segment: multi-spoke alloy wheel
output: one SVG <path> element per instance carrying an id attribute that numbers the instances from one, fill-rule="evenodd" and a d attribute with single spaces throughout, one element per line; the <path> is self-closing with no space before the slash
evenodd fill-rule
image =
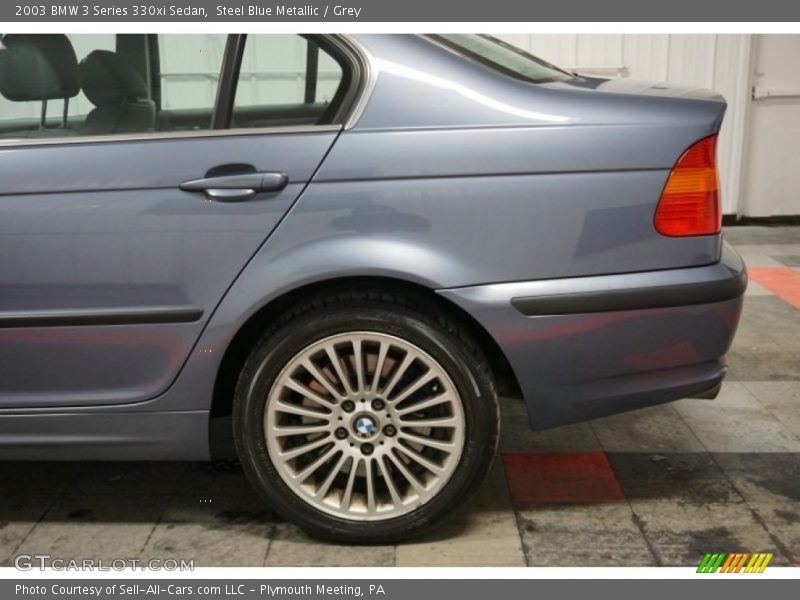
<path id="1" fill-rule="evenodd" d="M 493 380 L 481 351 L 450 317 L 429 304 L 415 304 L 411 299 L 380 292 L 353 292 L 346 290 L 307 300 L 279 319 L 260 337 L 244 364 L 236 388 L 233 407 L 234 440 L 245 473 L 272 508 L 313 535 L 342 542 L 392 543 L 431 531 L 431 526 L 449 514 L 485 476 L 494 454 L 498 433 L 497 399 Z"/>
<path id="2" fill-rule="evenodd" d="M 285 483 L 300 496 L 320 510 L 348 519 L 367 520 L 395 517 L 419 507 L 442 489 L 458 464 L 463 447 L 465 423 L 460 397 L 450 378 L 432 357 L 415 345 L 391 335 L 367 332 L 353 332 L 328 337 L 305 348 L 290 360 L 279 376 L 266 400 L 264 429 L 269 455 Z"/>

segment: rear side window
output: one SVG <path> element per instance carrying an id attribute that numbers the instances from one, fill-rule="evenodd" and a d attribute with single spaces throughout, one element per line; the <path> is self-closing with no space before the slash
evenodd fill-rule
<path id="1" fill-rule="evenodd" d="M 322 48 L 313 37 L 288 34 L 246 35 L 241 67 L 229 58 L 228 42 L 237 37 L 219 34 L 121 34 L 117 35 L 7 34 L 0 37 L 0 139 L 36 139 L 209 130 L 215 122 L 218 128 L 255 128 L 332 123 L 352 82 L 352 66 L 343 58 L 334 56 L 341 51 Z M 216 106 L 221 96 L 235 97 L 231 115 Z M 220 90 L 222 80 L 231 81 L 230 89 Z M 233 77 L 222 78 L 227 64 Z"/>
<path id="2" fill-rule="evenodd" d="M 227 38 L 225 34 L 190 35 L 169 34 L 158 34 L 158 68 L 161 109 L 166 110 L 210 109 L 214 106 Z"/>
<path id="3" fill-rule="evenodd" d="M 114 34 L 82 35 L 50 35 L 21 34 L 4 36 L 0 42 L 0 138 L 31 137 L 47 137 L 71 134 L 72 125 L 83 122 L 94 107 L 80 86 L 79 59 L 94 51 L 108 52 L 115 50 L 115 38 Z"/>
<path id="4" fill-rule="evenodd" d="M 318 45 L 314 39 L 290 34 L 275 34 L 271 35 L 247 35 L 233 106 L 232 127 L 255 127 L 311 124 L 329 121 L 330 112 L 338 105 L 338 92 L 343 88 L 343 68 L 332 55 Z"/>
<path id="5" fill-rule="evenodd" d="M 543 83 L 571 78 L 570 74 L 547 62 L 497 38 L 489 35 L 461 34 L 429 35 L 428 36 L 462 55 L 512 77 L 535 83 Z"/>

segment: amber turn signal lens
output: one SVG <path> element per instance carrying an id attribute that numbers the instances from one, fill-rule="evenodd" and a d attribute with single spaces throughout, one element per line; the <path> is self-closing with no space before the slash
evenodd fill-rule
<path id="1" fill-rule="evenodd" d="M 718 176 L 716 165 L 716 153 L 717 135 L 703 139 L 691 146 L 680 158 L 672 170 L 666 183 L 656 210 L 654 224 L 657 231 L 664 236 L 690 236 L 709 235 L 719 233 L 721 229 L 721 217 Z"/>

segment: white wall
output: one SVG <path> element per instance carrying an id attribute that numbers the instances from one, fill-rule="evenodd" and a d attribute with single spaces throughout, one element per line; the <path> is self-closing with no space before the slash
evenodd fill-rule
<path id="1" fill-rule="evenodd" d="M 800 214 L 800 35 L 759 35 L 755 41 L 755 54 L 753 83 L 754 89 L 747 156 L 747 166 L 742 204 L 742 213 L 749 216 L 794 215 Z"/>
<path id="2" fill-rule="evenodd" d="M 567 34 L 501 35 L 508 41 L 557 65 L 588 75 L 616 77 L 628 77 L 650 81 L 667 81 L 714 89 L 722 94 L 728 102 L 728 109 L 719 140 L 719 162 L 724 214 L 736 213 L 741 194 L 743 143 L 747 126 L 747 115 L 749 99 L 749 71 L 751 35 L 699 35 Z"/>

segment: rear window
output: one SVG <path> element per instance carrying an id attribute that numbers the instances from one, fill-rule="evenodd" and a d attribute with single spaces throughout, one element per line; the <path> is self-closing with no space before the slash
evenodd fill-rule
<path id="1" fill-rule="evenodd" d="M 542 83 L 567 79 L 573 76 L 551 64 L 516 47 L 490 35 L 464 34 L 443 34 L 427 36 L 432 39 L 465 56 L 512 77 L 535 83 Z"/>

